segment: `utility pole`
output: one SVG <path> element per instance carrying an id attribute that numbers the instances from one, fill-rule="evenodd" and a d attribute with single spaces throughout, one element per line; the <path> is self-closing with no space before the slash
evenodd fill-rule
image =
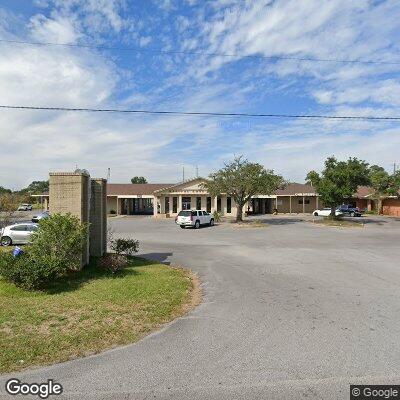
<path id="1" fill-rule="evenodd" d="M 110 180 L 110 168 L 108 168 L 107 173 L 107 182 L 111 181 Z"/>
<path id="2" fill-rule="evenodd" d="M 183 164 L 182 169 L 182 180 L 184 183 L 185 179 L 185 168 Z"/>
<path id="3" fill-rule="evenodd" d="M 198 171 L 198 165 L 196 165 L 196 178 L 200 177 L 199 176 Z"/>

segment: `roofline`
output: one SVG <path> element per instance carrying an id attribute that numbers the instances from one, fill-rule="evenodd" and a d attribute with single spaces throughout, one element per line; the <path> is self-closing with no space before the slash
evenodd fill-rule
<path id="1" fill-rule="evenodd" d="M 194 178 L 183 181 L 179 183 L 175 184 L 174 185 L 159 189 L 153 192 L 153 193 L 157 193 L 168 189 L 172 189 L 173 188 L 181 185 L 184 184 L 192 182 L 199 180 L 201 180 L 205 181 L 205 178 L 199 177 L 195 178 Z"/>

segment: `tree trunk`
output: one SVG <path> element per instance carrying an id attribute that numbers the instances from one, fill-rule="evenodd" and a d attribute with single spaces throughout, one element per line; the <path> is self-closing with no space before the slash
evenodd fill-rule
<path id="1" fill-rule="evenodd" d="M 331 207 L 331 211 L 330 216 L 331 219 L 335 219 L 336 217 L 336 206 L 332 206 L 334 207 Z"/>
<path id="2" fill-rule="evenodd" d="M 377 213 L 378 215 L 382 214 L 382 202 L 383 204 L 382 198 L 378 198 L 377 205 Z"/>
<path id="3" fill-rule="evenodd" d="M 242 222 L 243 220 L 242 216 L 243 212 L 243 204 L 237 204 L 237 209 L 236 222 Z"/>

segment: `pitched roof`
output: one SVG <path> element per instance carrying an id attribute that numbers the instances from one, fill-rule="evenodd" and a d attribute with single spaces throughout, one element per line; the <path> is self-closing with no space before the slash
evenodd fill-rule
<path id="1" fill-rule="evenodd" d="M 108 183 L 107 186 L 107 195 L 123 196 L 124 195 L 153 195 L 154 191 L 174 185 L 169 183 L 157 183 L 135 184 L 120 184 Z"/>
<path id="2" fill-rule="evenodd" d="M 288 183 L 284 188 L 276 190 L 275 194 L 280 196 L 285 195 L 292 195 L 311 194 L 316 194 L 316 192 L 315 188 L 308 184 L 292 183 Z"/>
<path id="3" fill-rule="evenodd" d="M 371 187 L 365 186 L 360 186 L 357 188 L 357 192 L 352 195 L 356 198 L 364 198 L 369 196 L 373 191 Z"/>

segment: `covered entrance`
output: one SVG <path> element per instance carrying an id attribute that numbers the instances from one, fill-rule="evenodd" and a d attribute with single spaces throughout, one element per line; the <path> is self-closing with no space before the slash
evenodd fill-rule
<path id="1" fill-rule="evenodd" d="M 153 208 L 153 199 L 149 198 L 143 198 L 137 197 L 139 198 L 123 198 L 119 199 L 121 206 L 121 215 L 152 215 L 154 211 Z"/>
<path id="2" fill-rule="evenodd" d="M 273 212 L 274 204 L 275 199 L 269 198 L 252 198 L 250 203 L 249 206 L 248 214 L 254 215 L 255 214 L 270 214 Z"/>

